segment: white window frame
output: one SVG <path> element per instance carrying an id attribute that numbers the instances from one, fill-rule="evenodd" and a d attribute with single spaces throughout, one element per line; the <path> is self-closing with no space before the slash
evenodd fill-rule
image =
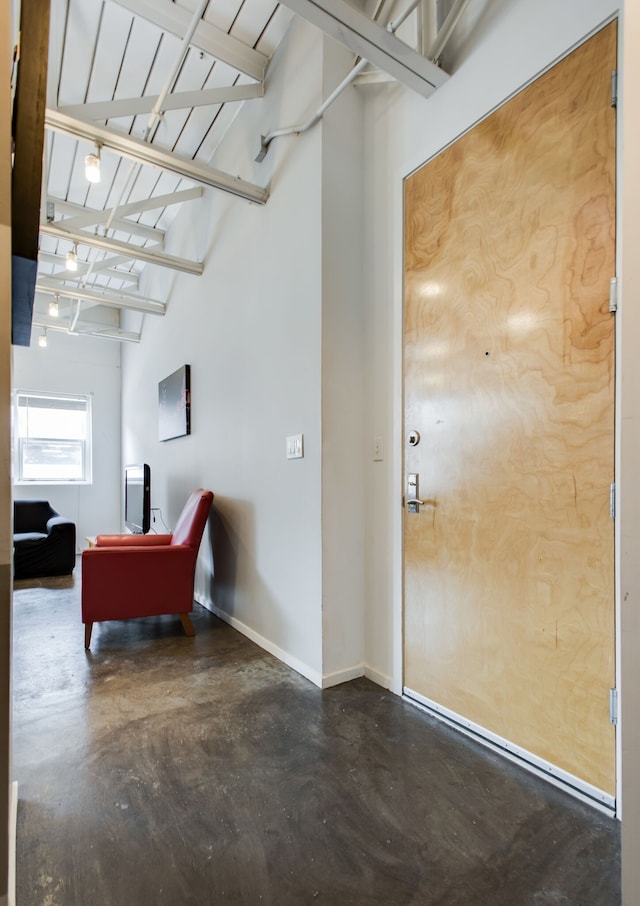
<path id="1" fill-rule="evenodd" d="M 92 396 L 84 394 L 69 394 L 53 392 L 14 390 L 13 433 L 14 437 L 13 452 L 13 484 L 24 486 L 47 485 L 92 485 Z M 30 478 L 23 475 L 24 460 L 23 455 L 25 442 L 28 438 L 20 434 L 19 409 L 28 404 L 29 399 L 47 401 L 47 408 L 64 410 L 70 408 L 70 404 L 77 403 L 79 409 L 83 407 L 86 414 L 86 426 L 84 439 L 73 439 L 63 436 L 59 438 L 31 438 L 32 442 L 37 444 L 40 439 L 44 443 L 53 442 L 59 445 L 72 445 L 81 449 L 82 477 L 72 478 L 67 476 Z M 61 404 L 58 408 L 56 402 Z"/>

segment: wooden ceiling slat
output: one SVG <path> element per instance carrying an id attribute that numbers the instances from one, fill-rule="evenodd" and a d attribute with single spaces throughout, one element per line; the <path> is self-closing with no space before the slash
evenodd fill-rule
<path id="1" fill-rule="evenodd" d="M 58 91 L 58 104 L 83 103 L 86 98 L 100 24 L 102 4 L 93 0 L 69 0 L 69 12 L 62 56 L 62 61 Z"/>
<path id="2" fill-rule="evenodd" d="M 230 32 L 236 38 L 253 47 L 262 33 L 265 25 L 271 18 L 277 3 L 272 0 L 246 0 L 240 7 Z"/>
<path id="3" fill-rule="evenodd" d="M 256 44 L 256 48 L 271 58 L 284 36 L 289 27 L 294 15 L 291 11 L 279 4 L 274 11 L 273 15 L 266 24 Z"/>
<path id="4" fill-rule="evenodd" d="M 51 72 L 56 100 L 52 107 L 106 102 L 160 94 L 181 47 L 181 37 L 196 5 L 193 0 L 52 0 L 54 26 L 50 45 L 55 48 Z M 199 91 L 253 83 L 246 69 L 257 66 L 262 74 L 292 15 L 271 0 L 211 0 L 172 89 L 173 93 Z M 153 194 L 168 194 L 194 185 L 177 174 L 123 159 L 109 149 L 102 148 L 102 181 L 92 186 L 84 177 L 84 156 L 93 149 L 88 141 L 57 133 L 48 135 L 49 192 L 68 201 L 100 210 L 148 198 Z M 207 163 L 237 113 L 239 101 L 169 109 L 151 132 L 150 145 Z M 149 105 L 136 114 L 112 116 L 107 108 L 104 119 L 95 121 L 141 140 L 149 122 Z M 83 249 L 83 257 L 94 264 L 89 281 L 112 287 L 121 282 L 118 274 L 103 269 L 102 259 L 110 256 L 103 249 Z M 134 218 L 142 225 L 167 231 L 180 210 L 179 204 L 139 212 Z M 115 220 L 108 236 L 133 244 L 153 241 L 126 230 L 126 221 Z M 71 244 L 64 238 L 41 236 L 40 247 L 52 255 L 65 255 Z M 243 72 L 212 55 L 216 47 L 231 51 Z M 92 118 L 89 109 L 73 114 L 80 118 Z M 61 60 L 59 79 L 55 79 L 56 58 Z M 131 267 L 137 274 L 145 265 L 139 261 Z"/>
<path id="5" fill-rule="evenodd" d="M 85 101 L 112 99 L 118 84 L 122 62 L 126 54 L 133 27 L 134 17 L 121 7 L 106 4 L 100 25 L 93 65 L 86 94 Z M 58 106 L 64 106 L 61 100 Z"/>
<path id="6" fill-rule="evenodd" d="M 237 14 L 240 3 L 240 0 L 213 0 L 208 6 L 204 16 L 204 20 L 224 32 L 228 33 Z"/>
<path id="7" fill-rule="evenodd" d="M 172 64 L 179 49 L 179 42 L 172 35 L 164 35 L 158 28 L 143 20 L 136 18 L 132 29 L 131 38 L 121 65 L 118 83 L 112 98 L 126 98 L 137 94 L 141 96 L 151 90 L 148 86 L 154 82 L 153 72 L 158 73 L 157 78 L 158 83 Z M 140 138 L 145 128 L 148 117 L 118 117 L 109 121 L 109 125 Z"/>
<path id="8" fill-rule="evenodd" d="M 263 80 L 268 62 L 268 58 L 227 33 L 225 29 L 216 28 L 206 17 L 198 23 L 192 42 L 194 46 L 218 59 L 223 60 L 238 70 L 258 80 Z M 115 0 L 120 4 L 155 23 L 167 31 L 182 38 L 191 23 L 192 13 L 170 0 Z"/>

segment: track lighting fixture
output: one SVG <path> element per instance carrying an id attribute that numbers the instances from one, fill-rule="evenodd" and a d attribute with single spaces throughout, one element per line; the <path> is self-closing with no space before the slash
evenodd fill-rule
<path id="1" fill-rule="evenodd" d="M 99 183 L 101 178 L 100 167 L 101 160 L 100 157 L 100 148 L 97 144 L 96 149 L 96 153 L 90 153 L 85 158 L 85 178 L 91 183 Z"/>
<path id="2" fill-rule="evenodd" d="M 67 253 L 66 260 L 66 269 L 75 273 L 78 269 L 77 246 L 75 242 L 72 250 Z"/>

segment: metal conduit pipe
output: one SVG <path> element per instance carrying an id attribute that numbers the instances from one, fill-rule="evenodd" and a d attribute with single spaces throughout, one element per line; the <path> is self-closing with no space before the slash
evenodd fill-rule
<path id="1" fill-rule="evenodd" d="M 80 313 L 81 303 L 81 299 L 77 299 L 75 307 L 75 311 L 68 328 L 68 333 L 74 333 Z"/>
<path id="2" fill-rule="evenodd" d="M 287 135 L 304 133 L 317 124 L 331 104 L 368 64 L 367 60 L 362 58 L 352 69 L 327 99 L 323 103 L 312 118 L 303 124 L 273 131 L 266 136 L 261 136 L 261 148 L 255 160 L 260 163 L 266 155 L 270 143 L 276 138 Z M 406 11 L 387 25 L 387 31 L 393 34 L 423 0 L 413 0 Z"/>
<path id="3" fill-rule="evenodd" d="M 276 138 L 288 135 L 304 133 L 313 127 L 322 117 L 324 113 L 333 102 L 342 92 L 364 68 L 369 62 L 362 58 L 359 63 L 355 66 L 333 92 L 325 101 L 311 119 L 304 124 L 280 129 L 272 132 L 265 136 L 261 136 L 261 147 L 259 152 L 255 159 L 256 162 L 261 162 L 265 157 L 271 142 Z"/>
<path id="4" fill-rule="evenodd" d="M 186 57 L 195 31 L 206 10 L 210 0 L 202 0 L 195 11 L 188 28 L 183 37 L 179 52 L 149 117 L 142 139 L 143 141 L 147 140 L 154 125 L 163 115 L 163 105 L 167 96 L 172 90 L 180 69 Z M 135 170 L 141 166 L 139 163 L 132 162 L 121 191 L 115 204 L 103 229 L 105 237 L 111 227 L 124 198 Z M 86 286 L 87 281 L 92 272 L 94 263 L 92 261 L 82 279 L 82 285 Z M 70 328 L 70 332 L 75 328 L 80 312 L 80 304 L 78 304 Z"/>
<path id="5" fill-rule="evenodd" d="M 306 123 L 276 130 L 265 136 L 261 136 L 261 148 L 254 161 L 261 162 L 266 155 L 270 144 L 274 139 L 284 136 L 304 133 L 316 125 L 328 108 L 342 92 L 360 73 L 368 64 L 367 59 L 361 59 L 327 99 L 323 103 L 313 117 Z M 435 61 L 442 52 L 469 1 L 470 0 L 456 0 L 440 31 L 428 55 L 429 60 Z M 413 0 L 408 8 L 396 19 L 387 25 L 387 31 L 394 34 L 397 30 L 423 0 Z M 433 55 L 436 50 L 438 55 Z"/>

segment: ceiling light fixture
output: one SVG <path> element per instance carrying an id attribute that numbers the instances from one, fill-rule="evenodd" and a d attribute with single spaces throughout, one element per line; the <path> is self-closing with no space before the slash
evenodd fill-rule
<path id="1" fill-rule="evenodd" d="M 57 318 L 59 315 L 59 297 L 57 294 L 54 299 L 49 304 L 48 312 L 51 317 Z"/>
<path id="2" fill-rule="evenodd" d="M 66 269 L 75 273 L 78 269 L 77 246 L 75 242 L 72 250 L 67 253 L 66 260 Z"/>
<path id="3" fill-rule="evenodd" d="M 101 178 L 100 165 L 101 161 L 100 156 L 100 146 L 96 145 L 96 153 L 88 154 L 85 158 L 85 178 L 91 183 L 99 183 Z"/>
<path id="4" fill-rule="evenodd" d="M 47 339 L 46 330 L 43 329 L 43 332 L 39 335 L 38 340 L 38 346 L 42 348 L 46 348 L 47 346 Z"/>

